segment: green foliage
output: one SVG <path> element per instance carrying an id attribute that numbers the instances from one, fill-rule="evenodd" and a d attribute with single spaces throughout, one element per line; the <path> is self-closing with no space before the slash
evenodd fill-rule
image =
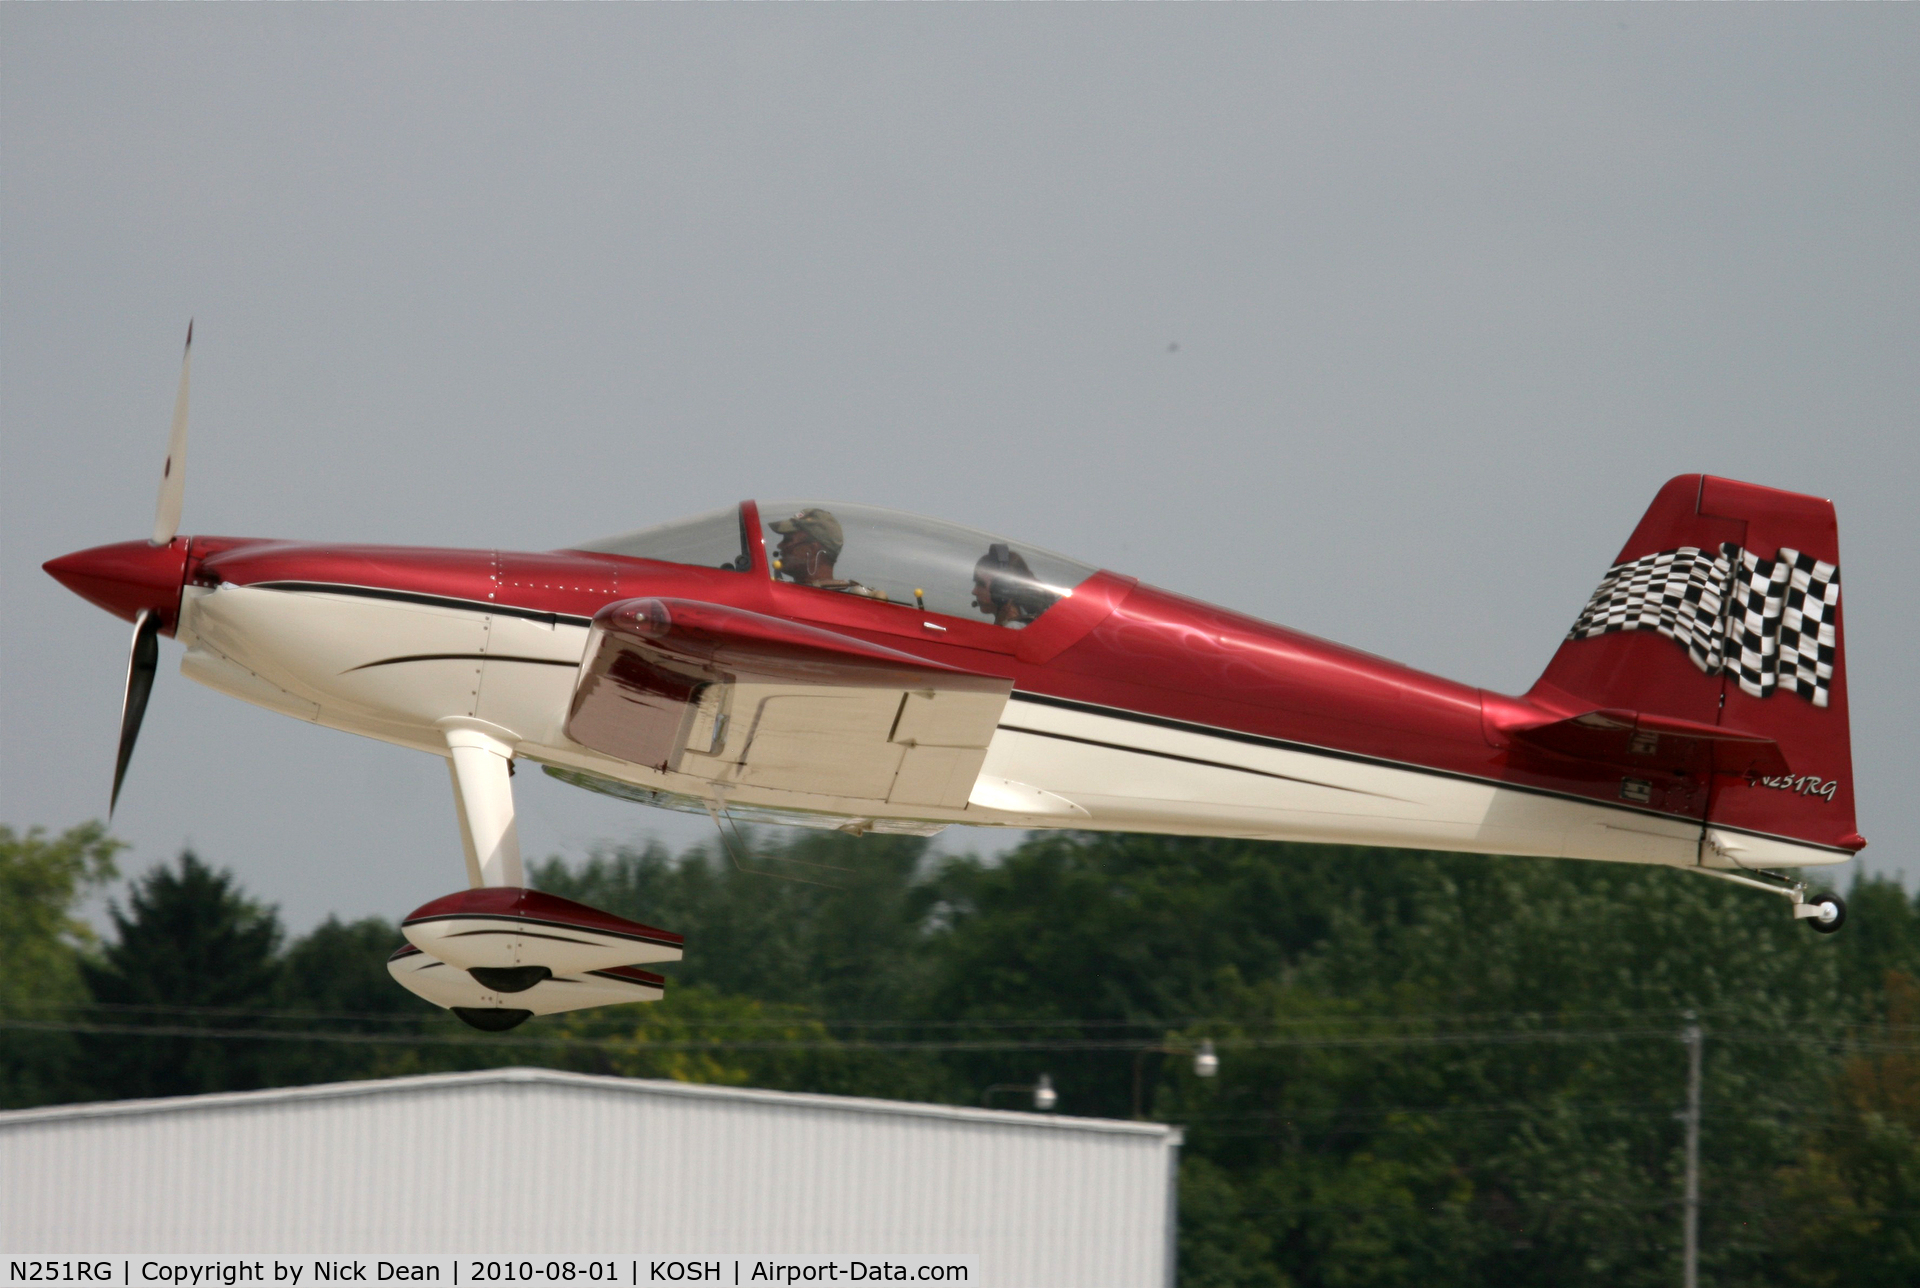
<path id="1" fill-rule="evenodd" d="M 0 975 L 0 998 L 13 999 L 19 981 L 58 957 L 61 946 L 91 943 L 93 935 L 86 923 L 71 916 L 73 905 L 80 897 L 116 875 L 114 856 L 125 844 L 106 836 L 104 825 L 96 821 L 77 826 L 51 839 L 37 826 L 22 834 L 0 823 L 0 961 L 6 969 Z"/>
<path id="2" fill-rule="evenodd" d="M 1904 970 L 1889 969 L 1882 980 L 1886 1019 L 1871 1032 L 1872 1045 L 1846 1062 L 1838 1077 L 1834 1113 L 1806 1136 L 1801 1157 L 1780 1175 L 1781 1188 L 1800 1216 L 1783 1238 L 1782 1256 L 1800 1284 L 1909 1285 L 1920 1281 L 1920 1052 L 1913 1043 L 1920 1032 L 1920 981 Z"/>
<path id="3" fill-rule="evenodd" d="M 551 1016 L 499 1037 L 478 1036 L 391 984 L 383 964 L 400 937 L 388 922 L 327 922 L 280 952 L 273 917 L 190 856 L 138 882 L 102 959 L 87 970 L 86 1024 L 158 1024 L 190 1031 L 175 1036 L 82 1035 L 101 1055 L 99 1080 L 53 1094 L 121 1095 L 534 1063 L 598 1073 L 974 1104 L 988 1087 L 1052 1076 L 1065 1111 L 1183 1123 L 1181 1282 L 1211 1288 L 1344 1288 L 1387 1284 L 1664 1285 L 1677 1279 L 1686 1058 L 1677 1034 L 1690 1011 L 1705 1029 L 1702 1276 L 1712 1284 L 1888 1285 L 1920 1282 L 1920 903 L 1891 881 L 1855 881 L 1845 933 L 1815 936 L 1767 897 L 1666 869 L 1218 841 L 1055 833 L 1032 838 L 997 861 L 931 857 L 918 839 L 811 834 L 782 844 L 750 839 L 752 873 L 705 850 L 610 849 L 579 865 L 536 864 L 537 885 L 689 937 L 664 1003 Z M 46 965 L 47 997 L 72 995 L 77 940 L 56 927 L 70 991 Z M 1197 1078 L 1188 1055 L 1204 1040 L 1220 1051 L 1219 1077 Z"/>
<path id="4" fill-rule="evenodd" d="M 920 927 L 931 897 L 918 876 L 927 843 L 921 838 L 804 833 L 775 850 L 767 872 L 744 870 L 702 848 L 675 859 L 657 845 L 597 853 L 576 870 L 555 859 L 533 867 L 533 882 L 542 889 L 645 923 L 681 931 L 696 927 L 700 948 L 673 970 L 676 980 L 768 1002 L 804 1004 L 840 1018 L 896 1017 L 927 970 Z M 743 838 L 750 850 L 765 850 L 750 833 Z"/>
<path id="5" fill-rule="evenodd" d="M 0 1046 L 0 1108 L 26 1106 L 57 1098 L 62 1087 L 72 1084 L 77 1047 L 72 1034 L 30 1027 L 58 1018 L 54 1008 L 81 1000 L 86 993 L 79 973 L 80 953 L 93 943 L 91 928 L 72 914 L 78 900 L 115 875 L 114 856 L 124 845 L 107 837 L 104 825 L 92 821 L 49 838 L 40 827 L 22 833 L 0 824 L 0 1019 L 13 1024 Z"/>
<path id="6" fill-rule="evenodd" d="M 1729 1036 L 1713 1040 L 1707 1099 L 1721 1109 L 1707 1138 L 1706 1172 L 1723 1203 L 1749 1201 L 1742 1179 L 1787 1158 L 1793 1135 L 1778 1128 L 1779 1111 L 1823 1096 L 1821 1057 L 1777 1042 L 1796 1016 L 1715 992 L 1716 966 L 1748 972 L 1757 986 L 1822 979 L 1819 943 L 1744 920 L 1716 886 L 1671 874 L 1435 858 L 1410 862 L 1408 878 L 1430 888 L 1419 917 L 1384 929 L 1358 913 L 1336 917 L 1334 932 L 1288 976 L 1221 998 L 1232 1022 L 1196 1026 L 1186 1041 L 1212 1037 L 1226 1053 L 1217 1085 L 1173 1077 L 1163 1113 L 1189 1124 L 1193 1150 L 1224 1165 L 1271 1214 L 1266 1227 L 1302 1284 L 1348 1282 L 1330 1269 L 1365 1265 L 1389 1282 L 1428 1282 L 1449 1264 L 1488 1282 L 1661 1282 L 1671 1274 L 1680 1134 L 1671 1114 L 1684 1102 L 1684 1058 L 1675 1039 L 1683 1007 L 1697 1007 Z M 1717 1269 L 1737 1269 L 1751 1222 L 1712 1223 Z"/>
<path id="7" fill-rule="evenodd" d="M 353 1034 L 386 1039 L 420 1035 L 445 1017 L 442 1012 L 394 983 L 386 968 L 386 959 L 403 941 L 395 924 L 374 917 L 345 924 L 332 917 L 291 944 L 281 958 L 274 978 L 274 1007 L 285 1014 L 276 1027 Z M 461 1066 L 446 1059 L 448 1052 L 421 1052 L 413 1047 L 385 1042 L 354 1043 L 336 1040 L 296 1041 L 272 1040 L 261 1052 L 271 1085 L 299 1084 L 387 1076 Z"/>
<path id="8" fill-rule="evenodd" d="M 82 962 L 82 972 L 105 1025 L 168 1030 L 210 1019 L 229 1032 L 258 1027 L 259 1014 L 274 1002 L 281 932 L 275 913 L 244 898 L 229 873 L 208 868 L 189 851 L 181 854 L 177 868 L 157 867 L 132 885 L 124 912 L 116 903 L 109 908 L 116 934 L 97 962 Z M 82 1035 L 92 1093 L 105 1098 L 161 1096 L 264 1086 L 269 1062 L 261 1043 L 179 1033 L 162 1035 L 95 1032 Z"/>
<path id="9" fill-rule="evenodd" d="M 1920 978 L 1920 892 L 1910 898 L 1900 885 L 1886 880 L 1858 881 L 1848 893 L 1848 922 L 1840 935 L 1834 937 L 1842 995 L 1863 1002 L 1876 1017 L 1883 1018 L 1892 995 L 1885 991 L 1890 972 L 1899 972 L 1909 978 Z"/>
<path id="10" fill-rule="evenodd" d="M 1182 1160 L 1179 1184 L 1179 1281 L 1183 1288 L 1289 1288 L 1292 1281 L 1280 1270 L 1274 1259 L 1274 1246 L 1265 1212 L 1246 1210 L 1242 1186 L 1206 1156 L 1190 1152 Z"/>
<path id="11" fill-rule="evenodd" d="M 555 1029 L 573 1042 L 554 1062 L 583 1072 L 914 1100 L 950 1100 L 967 1094 L 934 1059 L 841 1041 L 811 1008 L 722 994 L 696 984 L 671 990 L 663 1002 L 641 1007 L 606 1008 L 558 1017 Z"/>
<path id="12" fill-rule="evenodd" d="M 1374 861 L 1369 852 L 1318 847 L 1125 835 L 1038 834 L 996 863 L 965 857 L 950 860 L 928 882 L 936 895 L 925 946 L 935 963 L 921 1013 L 951 1022 L 1044 1024 L 1055 1041 L 1156 1038 L 1161 1025 L 1215 1012 L 1216 998 L 1244 981 L 1279 977 L 1328 934 L 1334 916 L 1349 905 L 1388 918 L 1404 916 L 1394 889 L 1392 860 Z M 1133 1056 L 1091 1051 L 1053 1060 L 1064 1112 L 1125 1117 L 1132 1111 Z M 964 1061 L 975 1083 L 1015 1081 L 1034 1070 L 1019 1058 L 983 1056 Z"/>

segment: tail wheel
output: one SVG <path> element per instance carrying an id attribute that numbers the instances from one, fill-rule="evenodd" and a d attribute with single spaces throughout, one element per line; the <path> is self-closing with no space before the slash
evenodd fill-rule
<path id="1" fill-rule="evenodd" d="M 1818 933 L 1829 934 L 1837 932 L 1846 920 L 1846 906 L 1842 897 L 1832 893 L 1822 893 L 1806 900 L 1809 905 L 1819 910 L 1816 915 L 1805 918 L 1808 925 Z"/>

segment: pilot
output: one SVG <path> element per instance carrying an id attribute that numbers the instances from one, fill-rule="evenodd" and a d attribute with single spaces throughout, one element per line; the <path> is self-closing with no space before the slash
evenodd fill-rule
<path id="1" fill-rule="evenodd" d="M 1004 543 L 995 542 L 974 567 L 973 601 L 978 610 L 992 617 L 996 626 L 1019 629 L 1035 620 L 1059 598 L 1039 582 L 1022 556 Z"/>
<path id="2" fill-rule="evenodd" d="M 887 599 L 885 593 L 853 581 L 835 578 L 835 564 L 845 546 L 842 526 L 832 512 L 823 508 L 806 508 L 787 519 L 774 521 L 769 526 L 781 539 L 775 551 L 775 574 L 798 584 L 883 600 Z"/>

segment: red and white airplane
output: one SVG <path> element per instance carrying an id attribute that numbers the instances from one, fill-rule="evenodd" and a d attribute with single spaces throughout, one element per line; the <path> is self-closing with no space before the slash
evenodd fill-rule
<path id="1" fill-rule="evenodd" d="M 267 709 L 447 758 L 469 888 L 416 910 L 390 967 L 401 983 L 483 1028 L 507 1028 L 534 1014 L 661 996 L 662 979 L 639 968 L 680 957 L 680 937 L 524 888 L 510 774 L 521 760 L 573 784 L 640 802 L 741 820 L 928 835 L 951 823 L 1252 838 L 1635 862 L 1685 868 L 1780 892 L 1817 931 L 1838 929 L 1845 906 L 1778 871 L 1837 863 L 1857 852 L 1835 517 L 1831 502 L 1709 476 L 1682 475 L 1663 486 L 1536 685 L 1519 697 L 1469 687 L 975 529 L 862 504 L 765 500 L 551 552 L 415 548 L 178 535 L 186 441 L 187 373 L 184 366 L 152 537 L 55 558 L 45 569 L 79 595 L 136 625 L 113 795 L 118 797 L 157 663 L 157 635 L 179 639 L 187 677 Z"/>

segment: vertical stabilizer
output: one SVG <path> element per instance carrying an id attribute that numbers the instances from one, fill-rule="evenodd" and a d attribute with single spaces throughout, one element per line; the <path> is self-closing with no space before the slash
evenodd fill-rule
<path id="1" fill-rule="evenodd" d="M 1862 848 L 1855 822 L 1836 518 L 1828 500 L 1702 475 L 1684 475 L 1665 484 L 1595 591 L 1530 696 L 1554 707 L 1636 712 L 1724 728 L 1778 744 L 1785 772 L 1714 772 L 1705 810 L 1709 841 L 1728 861 L 1756 867 L 1795 861 L 1791 850 L 1767 841 L 1772 837 L 1844 852 Z"/>

